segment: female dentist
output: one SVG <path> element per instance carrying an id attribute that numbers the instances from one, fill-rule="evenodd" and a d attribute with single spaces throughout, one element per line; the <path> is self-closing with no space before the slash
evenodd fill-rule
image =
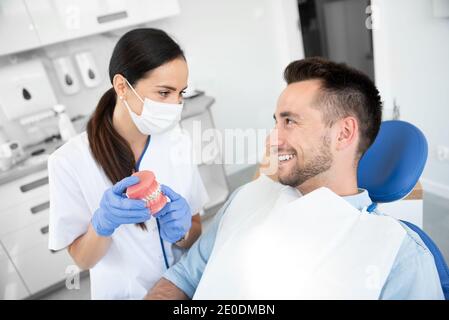
<path id="1" fill-rule="evenodd" d="M 52 154 L 49 160 L 50 214 L 49 237 L 49 249 L 60 250 L 66 248 L 77 265 L 83 269 L 90 269 L 91 295 L 93 299 L 142 299 L 168 267 L 177 261 L 185 248 L 190 247 L 201 234 L 201 225 L 199 213 L 208 198 L 196 166 L 192 161 L 191 140 L 181 132 L 178 124 L 183 106 L 182 95 L 187 86 L 188 70 L 183 51 L 166 33 L 160 30 L 147 28 L 134 30 L 123 35 L 114 48 L 109 66 L 109 76 L 113 87 L 103 95 L 88 123 L 87 130 L 69 141 Z M 151 216 L 143 200 L 128 199 L 125 194 L 126 188 L 138 182 L 138 177 L 129 177 L 133 172 L 147 169 L 153 171 L 170 201 L 155 218 Z"/>

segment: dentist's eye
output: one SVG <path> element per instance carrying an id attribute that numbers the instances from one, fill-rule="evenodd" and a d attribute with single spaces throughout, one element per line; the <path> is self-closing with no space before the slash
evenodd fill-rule
<path id="1" fill-rule="evenodd" d="M 180 92 L 180 96 L 184 96 L 186 93 L 185 89 L 184 91 L 182 91 Z"/>
<path id="2" fill-rule="evenodd" d="M 169 92 L 167 91 L 159 91 L 159 94 L 163 97 L 167 97 L 169 94 Z"/>

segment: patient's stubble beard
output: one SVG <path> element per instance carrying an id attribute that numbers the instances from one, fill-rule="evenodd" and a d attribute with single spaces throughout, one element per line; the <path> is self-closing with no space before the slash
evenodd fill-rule
<path id="1" fill-rule="evenodd" d="M 295 165 L 290 172 L 284 175 L 278 175 L 279 182 L 285 185 L 288 185 L 295 188 L 301 185 L 308 180 L 320 174 L 329 170 L 332 164 L 332 155 L 330 149 L 330 136 L 323 136 L 322 143 L 319 148 L 317 153 L 314 154 L 311 159 L 305 162 L 302 168 L 299 164 L 299 159 L 296 159 Z"/>

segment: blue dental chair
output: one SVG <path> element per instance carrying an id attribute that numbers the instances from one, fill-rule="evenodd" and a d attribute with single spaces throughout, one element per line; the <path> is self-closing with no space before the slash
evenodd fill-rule
<path id="1" fill-rule="evenodd" d="M 374 203 L 379 203 L 392 202 L 404 198 L 411 192 L 421 176 L 423 170 L 427 159 L 428 149 L 426 138 L 420 130 L 412 124 L 403 121 L 393 120 L 382 122 L 379 133 L 374 143 L 363 156 L 359 163 L 358 172 L 358 183 L 359 187 L 367 189 L 371 198 Z M 449 270 L 442 254 L 436 245 L 426 233 L 414 224 L 406 221 L 401 221 L 419 235 L 433 255 L 441 282 L 445 299 L 449 301 Z"/>

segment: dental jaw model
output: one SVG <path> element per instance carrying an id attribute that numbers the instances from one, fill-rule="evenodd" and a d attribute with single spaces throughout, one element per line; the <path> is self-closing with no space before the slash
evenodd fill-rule
<path id="1" fill-rule="evenodd" d="M 145 170 L 143 171 L 136 172 L 132 175 L 139 177 L 140 181 L 139 183 L 134 185 L 127 188 L 126 194 L 128 198 L 135 199 L 140 199 L 146 202 L 146 206 L 150 211 L 153 216 L 158 212 L 164 207 L 167 202 L 167 197 L 162 193 L 160 188 L 160 184 L 156 181 L 154 173 L 150 171 Z"/>

